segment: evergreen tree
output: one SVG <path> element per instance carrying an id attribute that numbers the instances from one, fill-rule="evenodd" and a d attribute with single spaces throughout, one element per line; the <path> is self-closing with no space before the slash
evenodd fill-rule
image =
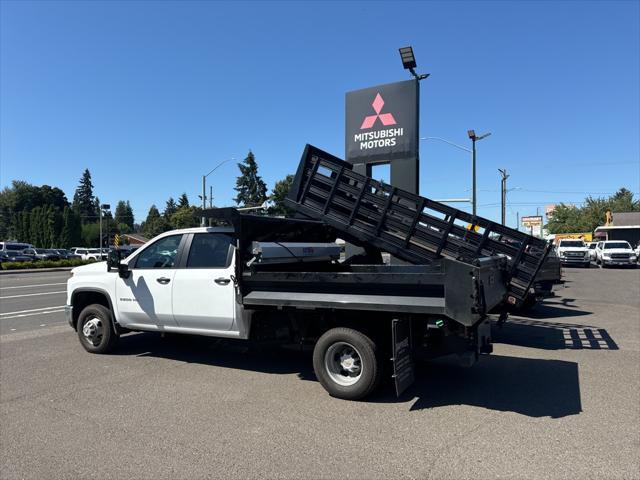
<path id="1" fill-rule="evenodd" d="M 65 207 L 63 211 L 62 218 L 63 224 L 59 239 L 59 247 L 67 249 L 76 245 L 72 245 L 72 230 L 74 226 L 73 224 L 72 213 L 71 208 Z"/>
<path id="2" fill-rule="evenodd" d="M 127 218 L 128 214 L 127 209 L 127 203 L 121 199 L 117 204 L 115 210 L 115 222 L 118 224 L 122 223 L 124 224 L 128 224 L 128 220 Z"/>
<path id="3" fill-rule="evenodd" d="M 169 198 L 166 203 L 165 209 L 163 213 L 163 216 L 167 219 L 169 219 L 177 210 L 177 205 L 175 201 L 172 197 L 169 197 Z"/>
<path id="4" fill-rule="evenodd" d="M 133 230 L 134 222 L 134 216 L 132 208 L 129 201 L 127 199 L 126 204 L 126 220 L 125 222 L 127 226 L 128 226 L 130 230 Z"/>
<path id="5" fill-rule="evenodd" d="M 238 205 L 245 206 L 258 206 L 265 202 L 267 198 L 266 194 L 267 188 L 265 183 L 258 174 L 258 167 L 253 153 L 250 150 L 247 156 L 242 163 L 237 164 L 241 174 L 237 178 L 235 190 L 238 192 L 234 200 Z"/>
<path id="6" fill-rule="evenodd" d="M 74 195 L 73 204 L 74 210 L 80 215 L 82 223 L 92 223 L 98 221 L 98 211 L 96 207 L 95 198 L 93 194 L 93 185 L 91 179 L 91 175 L 88 169 L 85 169 Z"/>
<path id="7" fill-rule="evenodd" d="M 190 206 L 188 198 L 185 192 L 179 197 L 178 201 L 178 205 L 177 203 L 178 208 L 188 207 Z"/>
<path id="8" fill-rule="evenodd" d="M 150 208 L 146 219 L 141 227 L 142 234 L 148 238 L 152 238 L 158 235 L 166 230 L 167 225 L 156 206 L 152 205 Z"/>
<path id="9" fill-rule="evenodd" d="M 269 210 L 269 214 L 274 215 L 292 216 L 294 212 L 293 210 L 285 206 L 284 202 L 295 176 L 290 174 L 283 179 L 275 183 L 273 190 L 269 198 L 274 204 Z"/>
<path id="10" fill-rule="evenodd" d="M 29 243 L 31 243 L 37 247 L 39 247 L 43 244 L 41 242 L 42 238 L 41 234 L 42 230 L 41 217 L 40 210 L 41 212 L 41 207 L 36 207 L 31 210 L 30 214 L 29 237 Z"/>
<path id="11" fill-rule="evenodd" d="M 25 210 L 21 212 L 21 217 L 22 229 L 21 227 L 22 237 L 17 240 L 23 241 L 27 243 L 31 243 L 31 231 L 30 227 L 31 217 L 31 212 Z"/>

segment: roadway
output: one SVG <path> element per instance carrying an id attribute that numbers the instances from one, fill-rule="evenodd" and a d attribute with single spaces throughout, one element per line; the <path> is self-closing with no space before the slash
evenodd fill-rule
<path id="1" fill-rule="evenodd" d="M 61 312 L 66 300 L 66 282 L 70 275 L 68 271 L 55 271 L 51 272 L 0 274 L 0 335 L 16 332 L 22 332 L 65 323 Z"/>
<path id="2" fill-rule="evenodd" d="M 288 351 L 255 351 L 242 343 L 206 338 L 161 338 L 153 333 L 124 335 L 114 354 L 102 356 L 85 353 L 60 311 L 49 313 L 64 303 L 63 288 L 67 273 L 0 276 L 2 306 L 0 351 L 0 479 L 21 478 L 238 478 L 534 478 L 639 478 L 640 423 L 640 270 L 604 270 L 594 269 L 566 269 L 567 286 L 528 316 L 514 317 L 500 330 L 494 329 L 495 352 L 467 370 L 446 359 L 421 367 L 416 384 L 398 400 L 389 386 L 363 403 L 331 399 L 314 378 L 309 355 Z M 38 308 L 53 309 L 20 313 Z"/>

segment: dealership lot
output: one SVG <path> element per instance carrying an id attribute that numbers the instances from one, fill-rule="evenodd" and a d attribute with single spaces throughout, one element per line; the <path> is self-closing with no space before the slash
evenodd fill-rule
<path id="1" fill-rule="evenodd" d="M 639 470 L 640 424 L 640 270 L 565 268 L 566 286 L 527 317 L 514 316 L 504 328 L 494 330 L 495 353 L 468 370 L 446 359 L 420 368 L 416 384 L 397 401 L 389 386 L 367 402 L 350 402 L 329 398 L 314 378 L 309 355 L 288 351 L 257 351 L 235 342 L 197 338 L 163 339 L 154 334 L 134 334 L 124 337 L 116 353 L 109 356 L 88 355 L 60 313 L 68 272 L 0 275 L 0 478 L 192 478 L 215 477 L 248 478 L 459 478 L 463 477 L 554 478 L 637 478 Z"/>

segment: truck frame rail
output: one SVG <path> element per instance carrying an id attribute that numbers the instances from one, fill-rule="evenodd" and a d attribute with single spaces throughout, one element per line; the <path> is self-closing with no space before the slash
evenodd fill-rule
<path id="1" fill-rule="evenodd" d="M 506 281 L 508 287 L 505 301 L 519 306 L 525 299 L 550 249 L 550 245 L 545 241 L 516 230 L 356 173 L 351 169 L 353 165 L 308 144 L 305 149 L 285 204 L 305 216 L 322 221 L 345 235 L 346 240 L 355 238 L 364 244 L 370 244 L 411 264 L 427 264 L 441 257 L 472 263 L 479 258 L 499 255 L 507 258 Z"/>

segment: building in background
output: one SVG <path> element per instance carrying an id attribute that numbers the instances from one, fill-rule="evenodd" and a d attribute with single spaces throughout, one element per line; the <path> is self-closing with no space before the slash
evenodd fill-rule
<path id="1" fill-rule="evenodd" d="M 611 221 L 602 226 L 597 227 L 594 234 L 595 240 L 626 240 L 633 246 L 637 245 L 640 240 L 640 212 L 620 212 L 611 214 Z"/>
<path id="2" fill-rule="evenodd" d="M 137 247 L 141 246 L 147 242 L 149 242 L 147 238 L 137 234 L 122 234 L 121 236 L 126 238 L 127 240 L 128 245 L 133 247 Z"/>

